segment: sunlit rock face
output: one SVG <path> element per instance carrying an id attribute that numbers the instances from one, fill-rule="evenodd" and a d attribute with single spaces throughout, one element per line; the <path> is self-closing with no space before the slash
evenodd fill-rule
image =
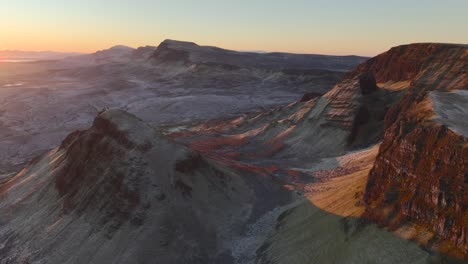
<path id="1" fill-rule="evenodd" d="M 385 132 L 383 142 L 373 169 L 370 173 L 364 200 L 369 204 L 368 217 L 395 227 L 409 221 L 425 227 L 434 234 L 432 243 L 456 255 L 466 256 L 468 252 L 467 233 L 467 226 L 468 213 L 467 209 L 466 172 L 467 146 L 466 137 L 435 119 L 436 112 L 430 98 L 430 91 L 452 91 L 468 88 L 464 74 L 468 52 L 467 47 L 462 45 L 421 44 L 414 46 L 405 46 L 393 49 L 388 53 L 372 60 L 384 63 L 388 67 L 398 69 L 394 74 L 386 68 L 375 73 L 379 81 L 410 79 L 411 86 L 395 106 L 390 108 L 385 118 Z M 396 53 L 405 55 L 410 58 L 411 64 L 396 57 Z M 371 64 L 368 68 L 375 68 Z"/>

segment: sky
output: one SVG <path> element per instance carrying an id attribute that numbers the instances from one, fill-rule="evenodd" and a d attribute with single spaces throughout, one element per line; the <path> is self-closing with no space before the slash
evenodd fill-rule
<path id="1" fill-rule="evenodd" d="M 395 0 L 391 1 L 372 0 L 228 0 L 45 0 L 0 0 L 0 50 L 49 50 L 73 52 L 92 52 L 116 45 L 126 45 L 134 47 L 149 45 L 155 46 L 165 39 L 192 41 L 202 45 L 209 45 L 238 50 L 279 51 L 299 53 L 312 53 L 346 55 L 350 54 L 372 56 L 385 51 L 393 46 L 417 42 L 468 43 L 468 0 L 419 0 Z"/>

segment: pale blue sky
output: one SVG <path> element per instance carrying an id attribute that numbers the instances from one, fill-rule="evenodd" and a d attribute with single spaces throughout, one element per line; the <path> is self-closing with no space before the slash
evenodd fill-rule
<path id="1" fill-rule="evenodd" d="M 92 51 L 118 44 L 133 46 L 154 45 L 167 38 L 192 41 L 202 44 L 240 50 L 258 50 L 315 53 L 374 55 L 396 45 L 417 42 L 445 42 L 468 43 L 468 0 L 424 1 L 381 1 L 359 0 L 352 1 L 292 0 L 287 1 L 245 0 L 226 1 L 204 0 L 80 0 L 0 0 L 0 49 L 56 50 L 67 51 Z"/>

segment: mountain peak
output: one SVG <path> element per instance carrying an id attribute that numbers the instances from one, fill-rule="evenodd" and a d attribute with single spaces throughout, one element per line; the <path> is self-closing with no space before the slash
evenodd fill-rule
<path id="1" fill-rule="evenodd" d="M 160 45 L 164 44 L 167 45 L 183 47 L 198 47 L 199 45 L 195 44 L 197 43 L 186 41 L 175 40 L 169 39 L 165 39 Z"/>
<path id="2" fill-rule="evenodd" d="M 120 50 L 124 51 L 123 50 L 127 51 L 136 50 L 133 48 L 128 46 L 122 45 L 117 45 L 113 46 L 107 50 Z"/>
<path id="3" fill-rule="evenodd" d="M 99 114 L 94 120 L 92 128 L 121 142 L 131 145 L 144 145 L 154 137 L 154 132 L 152 128 L 134 115 L 122 110 L 110 109 Z"/>

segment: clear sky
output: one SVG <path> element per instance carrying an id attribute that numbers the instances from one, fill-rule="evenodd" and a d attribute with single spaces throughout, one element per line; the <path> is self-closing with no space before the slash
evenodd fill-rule
<path id="1" fill-rule="evenodd" d="M 0 49 L 76 51 L 90 52 L 119 44 L 131 46 L 157 45 L 166 38 L 191 41 L 206 45 L 213 45 L 236 50 L 257 50 L 308 53 L 375 55 L 395 45 L 417 42 L 441 42 L 468 43 L 468 0 L 391 0 L 268 0 L 88 0 L 0 0 Z"/>

